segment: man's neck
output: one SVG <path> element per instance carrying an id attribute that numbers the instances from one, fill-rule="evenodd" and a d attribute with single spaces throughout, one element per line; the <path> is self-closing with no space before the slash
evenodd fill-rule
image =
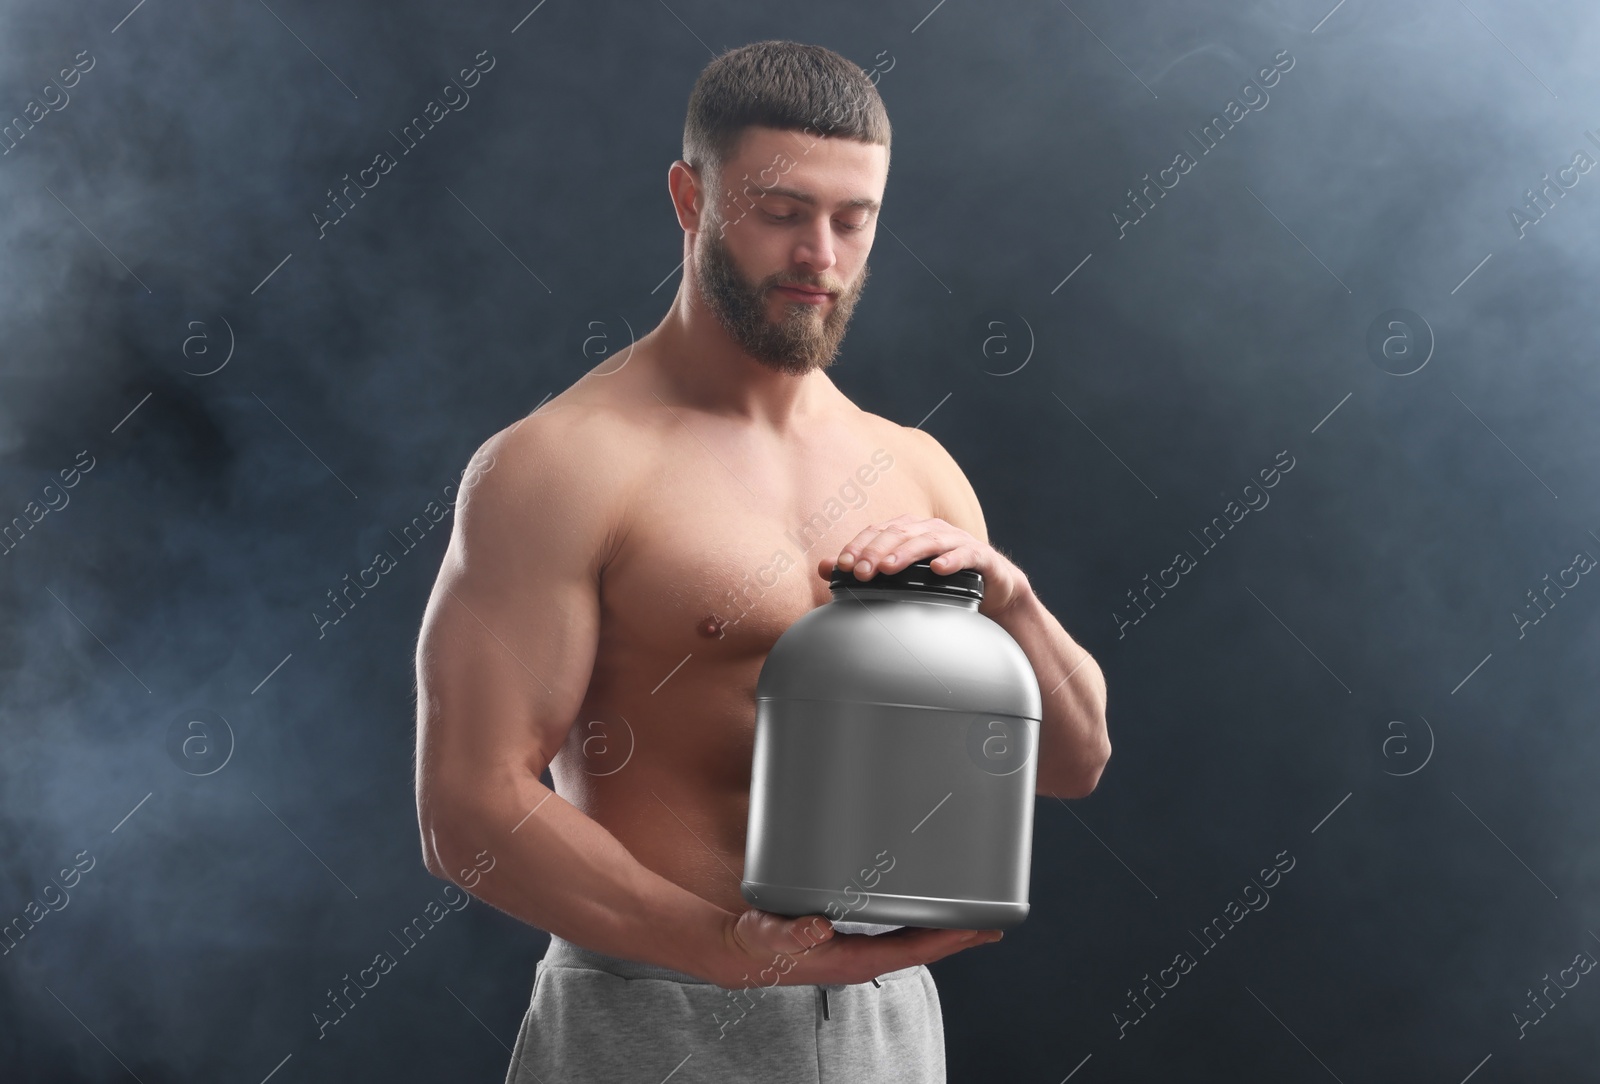
<path id="1" fill-rule="evenodd" d="M 657 395 L 669 405 L 682 404 L 697 410 L 743 420 L 781 432 L 801 423 L 831 405 L 840 393 L 820 368 L 801 376 L 781 372 L 749 356 L 728 335 L 710 312 L 681 300 L 643 341 L 658 387 Z"/>

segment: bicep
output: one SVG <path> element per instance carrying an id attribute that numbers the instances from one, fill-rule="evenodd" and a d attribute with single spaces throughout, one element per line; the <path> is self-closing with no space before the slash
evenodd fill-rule
<path id="1" fill-rule="evenodd" d="M 599 623 L 598 554 L 603 537 L 604 507 L 576 473 L 576 460 L 556 447 L 562 442 L 540 438 L 495 450 L 496 465 L 460 495 L 450 542 L 424 616 L 416 658 L 418 703 L 417 778 L 419 813 L 425 825 L 434 813 L 465 804 L 482 804 L 541 774 L 563 742 L 586 692 L 597 648 Z"/>

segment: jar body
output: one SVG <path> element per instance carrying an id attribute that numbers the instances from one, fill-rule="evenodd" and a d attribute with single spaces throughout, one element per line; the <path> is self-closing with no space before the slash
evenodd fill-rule
<path id="1" fill-rule="evenodd" d="M 803 616 L 774 643 L 758 682 L 750 806 L 741 894 L 752 906 L 784 915 L 824 914 L 836 920 L 952 928 L 1011 928 L 1027 918 L 1040 713 L 1038 683 L 1023 650 L 971 600 L 862 588 L 834 589 L 834 600 Z"/>

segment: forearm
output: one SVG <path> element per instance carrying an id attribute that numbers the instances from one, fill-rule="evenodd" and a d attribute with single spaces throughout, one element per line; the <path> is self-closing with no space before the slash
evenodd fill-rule
<path id="1" fill-rule="evenodd" d="M 481 787 L 476 794 L 489 796 L 432 818 L 426 841 L 436 858 L 429 869 L 513 917 L 587 948 L 614 956 L 665 966 L 715 981 L 725 952 L 722 936 L 731 913 L 646 868 L 609 831 L 533 777 L 524 774 L 499 786 Z"/>
<path id="2" fill-rule="evenodd" d="M 1092 791 L 1111 752 L 1105 717 L 1107 691 L 1102 671 L 1086 650 L 1075 642 L 1029 587 L 995 620 L 1016 640 L 1030 660 L 1039 682 L 1042 699 L 1042 714 L 1036 790 L 1039 794 L 1064 797 L 1082 797 Z"/>

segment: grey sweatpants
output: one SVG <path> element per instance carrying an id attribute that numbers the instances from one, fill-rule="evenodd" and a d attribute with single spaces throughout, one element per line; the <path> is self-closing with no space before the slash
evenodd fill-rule
<path id="1" fill-rule="evenodd" d="M 532 997 L 518 1036 L 505 1084 L 660 1084 L 670 1078 L 672 1084 L 865 1084 L 946 1084 L 944 1038 L 939 998 L 931 972 L 923 964 L 884 974 L 874 982 L 848 985 L 759 985 L 732 991 L 678 971 L 604 955 L 554 936 L 536 969 Z"/>

